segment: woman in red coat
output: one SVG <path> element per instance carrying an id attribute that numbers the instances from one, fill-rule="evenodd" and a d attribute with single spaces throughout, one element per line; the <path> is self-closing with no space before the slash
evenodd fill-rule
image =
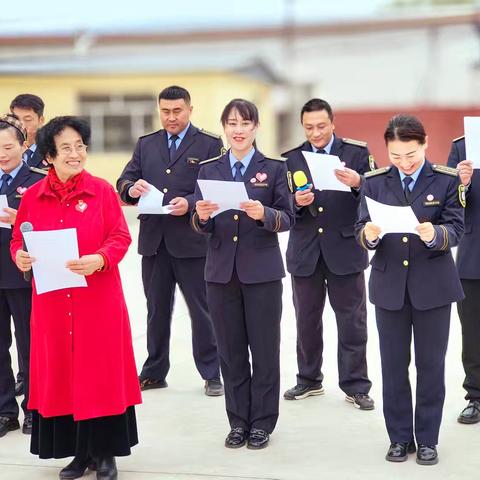
<path id="1" fill-rule="evenodd" d="M 28 189 L 23 198 L 13 233 L 11 253 L 19 269 L 25 272 L 30 270 L 34 260 L 23 250 L 20 224 L 30 221 L 35 231 L 76 228 L 80 259 L 69 261 L 65 268 L 86 277 L 88 287 L 69 288 L 38 294 L 33 281 L 31 329 L 31 371 L 29 409 L 33 410 L 31 452 L 42 458 L 59 458 L 74 456 L 74 460 L 59 473 L 62 479 L 82 477 L 87 468 L 97 468 L 97 479 L 117 479 L 115 457 L 129 455 L 130 447 L 138 443 L 134 405 L 142 403 L 134 358 L 129 320 L 118 267 L 132 241 L 115 192 L 106 181 L 92 176 L 84 169 L 87 148 L 90 138 L 90 128 L 82 119 L 66 116 L 53 119 L 39 131 L 38 148 L 51 166 L 46 178 Z"/>

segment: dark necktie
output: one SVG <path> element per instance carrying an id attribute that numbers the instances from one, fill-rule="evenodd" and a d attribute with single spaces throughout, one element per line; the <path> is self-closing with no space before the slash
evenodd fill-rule
<path id="1" fill-rule="evenodd" d="M 31 157 L 32 157 L 34 152 L 32 150 L 28 149 L 25 151 L 26 157 L 26 162 L 29 166 L 30 164 Z"/>
<path id="2" fill-rule="evenodd" d="M 4 173 L 1 178 L 2 182 L 2 184 L 0 188 L 0 194 L 6 194 L 7 191 L 9 186 L 8 183 L 11 179 L 12 178 L 11 175 Z"/>
<path id="3" fill-rule="evenodd" d="M 317 153 L 321 154 L 325 154 L 327 153 L 324 149 L 320 149 L 316 151 L 318 152 Z"/>
<path id="4" fill-rule="evenodd" d="M 179 138 L 178 135 L 172 135 L 170 138 L 171 142 L 169 150 L 169 153 L 170 161 L 172 161 L 176 158 L 175 157 L 177 151 L 176 144 L 176 140 Z"/>
<path id="5" fill-rule="evenodd" d="M 243 182 L 243 176 L 241 172 L 241 168 L 243 167 L 243 163 L 239 161 L 236 161 L 234 165 L 236 169 L 234 177 L 234 180 L 237 182 Z"/>
<path id="6" fill-rule="evenodd" d="M 410 203 L 411 197 L 411 193 L 409 186 L 413 181 L 413 178 L 409 176 L 405 176 L 403 180 L 404 188 L 404 192 L 407 203 Z"/>

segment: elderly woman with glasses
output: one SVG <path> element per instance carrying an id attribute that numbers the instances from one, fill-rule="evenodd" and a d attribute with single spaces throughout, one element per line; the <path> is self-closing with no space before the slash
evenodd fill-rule
<path id="1" fill-rule="evenodd" d="M 38 294 L 33 280 L 31 331 L 31 367 L 29 407 L 33 412 L 31 452 L 42 458 L 59 458 L 74 456 L 73 461 L 59 473 L 61 479 L 80 478 L 88 468 L 97 470 L 98 479 L 117 479 L 115 457 L 129 455 L 131 447 L 138 442 L 134 405 L 141 403 L 141 399 L 134 358 L 129 320 L 118 267 L 132 241 L 114 189 L 104 180 L 94 177 L 84 170 L 91 130 L 84 120 L 68 116 L 54 118 L 38 132 L 38 148 L 51 166 L 46 178 L 28 189 L 24 196 L 17 216 L 11 246 L 11 254 L 20 270 L 27 273 L 35 260 L 23 248 L 20 224 L 30 221 L 35 231 L 76 228 L 80 258 L 67 262 L 66 269 L 86 277 L 87 288 L 69 288 Z"/>

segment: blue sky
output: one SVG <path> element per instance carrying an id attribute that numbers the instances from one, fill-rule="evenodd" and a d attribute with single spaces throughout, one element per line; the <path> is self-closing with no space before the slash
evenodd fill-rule
<path id="1" fill-rule="evenodd" d="M 219 28 L 254 25 L 279 24 L 283 22 L 287 14 L 297 22 L 326 21 L 333 19 L 347 19 L 373 16 L 385 10 L 389 0 L 225 0 L 181 0 L 177 2 L 167 2 L 163 0 L 138 0 L 116 3 L 99 0 L 66 1 L 52 0 L 25 0 L 19 3 L 8 0 L 2 4 L 0 12 L 0 34 L 14 34 L 45 33 L 88 29 L 99 30 L 151 29 L 168 31 L 186 29 Z"/>

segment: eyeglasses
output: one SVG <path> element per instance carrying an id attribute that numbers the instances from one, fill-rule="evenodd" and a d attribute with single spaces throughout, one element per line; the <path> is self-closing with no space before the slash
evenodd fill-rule
<path id="1" fill-rule="evenodd" d="M 88 146 L 83 144 L 80 144 L 76 145 L 66 145 L 59 148 L 59 153 L 62 155 L 66 155 L 64 156 L 71 155 L 74 151 L 77 153 L 82 154 L 86 152 L 88 147 L 86 147 Z"/>

